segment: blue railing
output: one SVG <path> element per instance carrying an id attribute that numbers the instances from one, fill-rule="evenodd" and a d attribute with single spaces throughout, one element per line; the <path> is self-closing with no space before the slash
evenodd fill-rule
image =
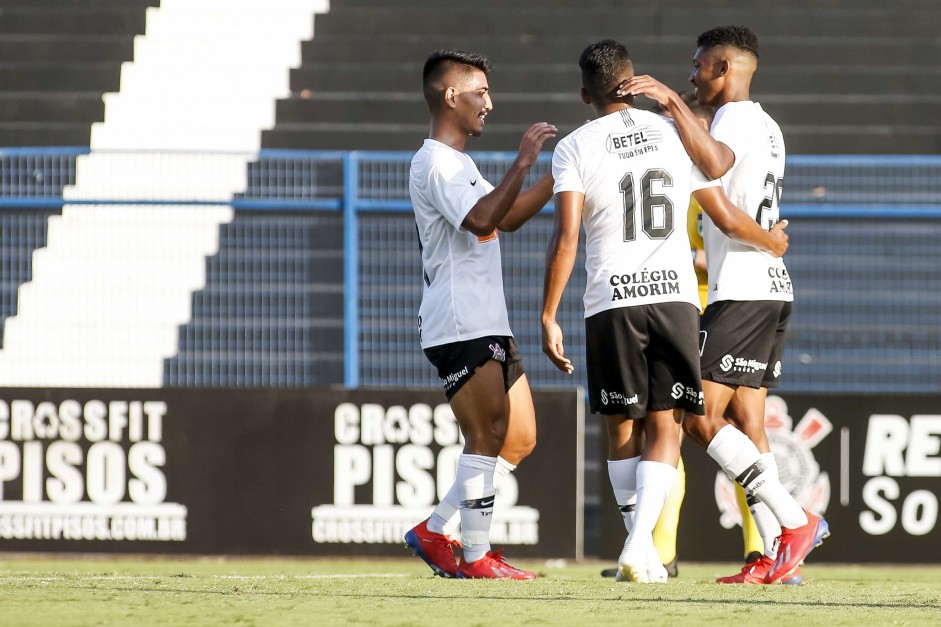
<path id="1" fill-rule="evenodd" d="M 941 391 L 941 359 L 933 353 L 941 326 L 941 278 L 934 279 L 935 255 L 941 240 L 941 156 L 791 156 L 788 161 L 782 216 L 792 218 L 789 263 L 798 291 L 787 365 L 799 375 L 794 386 L 802 391 L 876 390 L 882 384 L 909 391 Z M 411 153 L 265 150 L 249 156 L 246 191 L 233 196 L 195 200 L 108 196 L 70 200 L 64 190 L 75 183 L 78 159 L 90 151 L 86 148 L 0 149 L 0 208 L 55 210 L 65 204 L 231 205 L 239 212 L 333 212 L 343 219 L 343 381 L 347 386 L 434 384 L 434 375 L 422 361 L 412 323 L 420 293 L 408 195 L 407 178 Z M 507 289 L 517 334 L 526 337 L 527 365 L 535 385 L 561 385 L 571 381 L 552 372 L 538 351 L 538 329 L 534 330 L 541 290 L 541 262 L 551 221 L 548 208 L 520 233 L 504 237 Z M 472 153 L 486 179 L 497 182 L 516 155 L 512 153 Z M 580 288 L 575 277 L 566 295 L 567 327 L 574 346 L 580 342 Z M 543 154 L 530 175 L 530 183 L 549 170 L 549 154 Z M 397 293 L 394 305 L 386 296 Z M 0 320 L 12 312 L 0 310 Z"/>

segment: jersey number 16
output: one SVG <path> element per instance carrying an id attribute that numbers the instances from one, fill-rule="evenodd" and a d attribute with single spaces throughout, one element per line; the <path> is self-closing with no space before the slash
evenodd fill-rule
<path id="1" fill-rule="evenodd" d="M 661 194 L 652 194 L 651 189 L 653 181 L 660 181 L 662 187 L 673 187 L 673 177 L 663 169 L 651 169 L 646 172 L 641 179 L 641 203 L 642 229 L 650 239 L 666 239 L 674 230 L 674 206 L 669 197 Z M 623 242 L 633 242 L 636 238 L 635 213 L 636 201 L 634 191 L 634 180 L 633 173 L 628 172 L 621 180 L 619 186 L 623 198 L 624 218 Z"/>

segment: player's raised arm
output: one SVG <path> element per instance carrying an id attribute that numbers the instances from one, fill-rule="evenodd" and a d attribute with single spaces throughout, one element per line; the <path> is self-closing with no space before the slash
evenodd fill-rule
<path id="1" fill-rule="evenodd" d="M 527 173 L 536 160 L 545 141 L 557 134 L 556 126 L 546 123 L 537 123 L 530 127 L 523 136 L 518 155 L 499 184 L 488 195 L 481 197 L 464 219 L 462 227 L 474 234 L 481 237 L 489 235 L 499 227 L 518 199 L 521 187 Z M 532 204 L 538 201 L 538 197 L 534 197 Z M 525 221 L 521 220 L 516 228 Z M 548 196 L 543 203 L 548 202 Z"/>
<path id="2" fill-rule="evenodd" d="M 520 193 L 510 209 L 498 226 L 502 232 L 511 232 L 515 231 L 542 209 L 552 198 L 554 181 L 551 174 L 545 174 L 535 185 Z"/>
<path id="3" fill-rule="evenodd" d="M 658 102 L 673 119 L 685 148 L 693 161 L 708 178 L 717 179 L 724 175 L 734 164 L 735 156 L 729 147 L 713 138 L 696 116 L 678 94 L 649 75 L 639 75 L 631 78 L 620 84 L 617 92 L 618 96 L 635 95 L 643 95 Z"/>

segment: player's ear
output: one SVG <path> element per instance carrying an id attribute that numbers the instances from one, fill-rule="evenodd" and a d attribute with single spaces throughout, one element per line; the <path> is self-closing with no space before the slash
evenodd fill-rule
<path id="1" fill-rule="evenodd" d="M 580 94 L 582 102 L 587 105 L 591 105 L 591 99 L 589 93 L 583 86 L 580 90 Z"/>
<path id="2" fill-rule="evenodd" d="M 453 87 L 447 87 L 444 92 L 444 99 L 447 106 L 452 108 L 456 107 L 456 98 L 458 94 L 457 90 Z"/>
<path id="3" fill-rule="evenodd" d="M 716 64 L 715 69 L 716 78 L 721 77 L 727 76 L 731 68 L 731 61 L 729 57 L 725 56 L 718 60 Z"/>

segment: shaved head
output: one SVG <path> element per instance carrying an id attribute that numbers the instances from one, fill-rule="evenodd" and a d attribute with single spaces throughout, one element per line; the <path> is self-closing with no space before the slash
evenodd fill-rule
<path id="1" fill-rule="evenodd" d="M 697 38 L 697 46 L 707 52 L 717 48 L 723 48 L 727 54 L 751 59 L 755 67 L 757 67 L 759 58 L 759 47 L 758 38 L 753 31 L 744 26 L 721 26 L 706 31 Z"/>
<path id="2" fill-rule="evenodd" d="M 487 58 L 482 55 L 456 50 L 438 50 L 430 55 L 426 61 L 423 70 L 423 93 L 429 108 L 432 113 L 436 112 L 442 103 L 442 92 L 457 83 L 462 83 L 472 78 L 477 71 L 489 74 L 491 66 Z"/>

